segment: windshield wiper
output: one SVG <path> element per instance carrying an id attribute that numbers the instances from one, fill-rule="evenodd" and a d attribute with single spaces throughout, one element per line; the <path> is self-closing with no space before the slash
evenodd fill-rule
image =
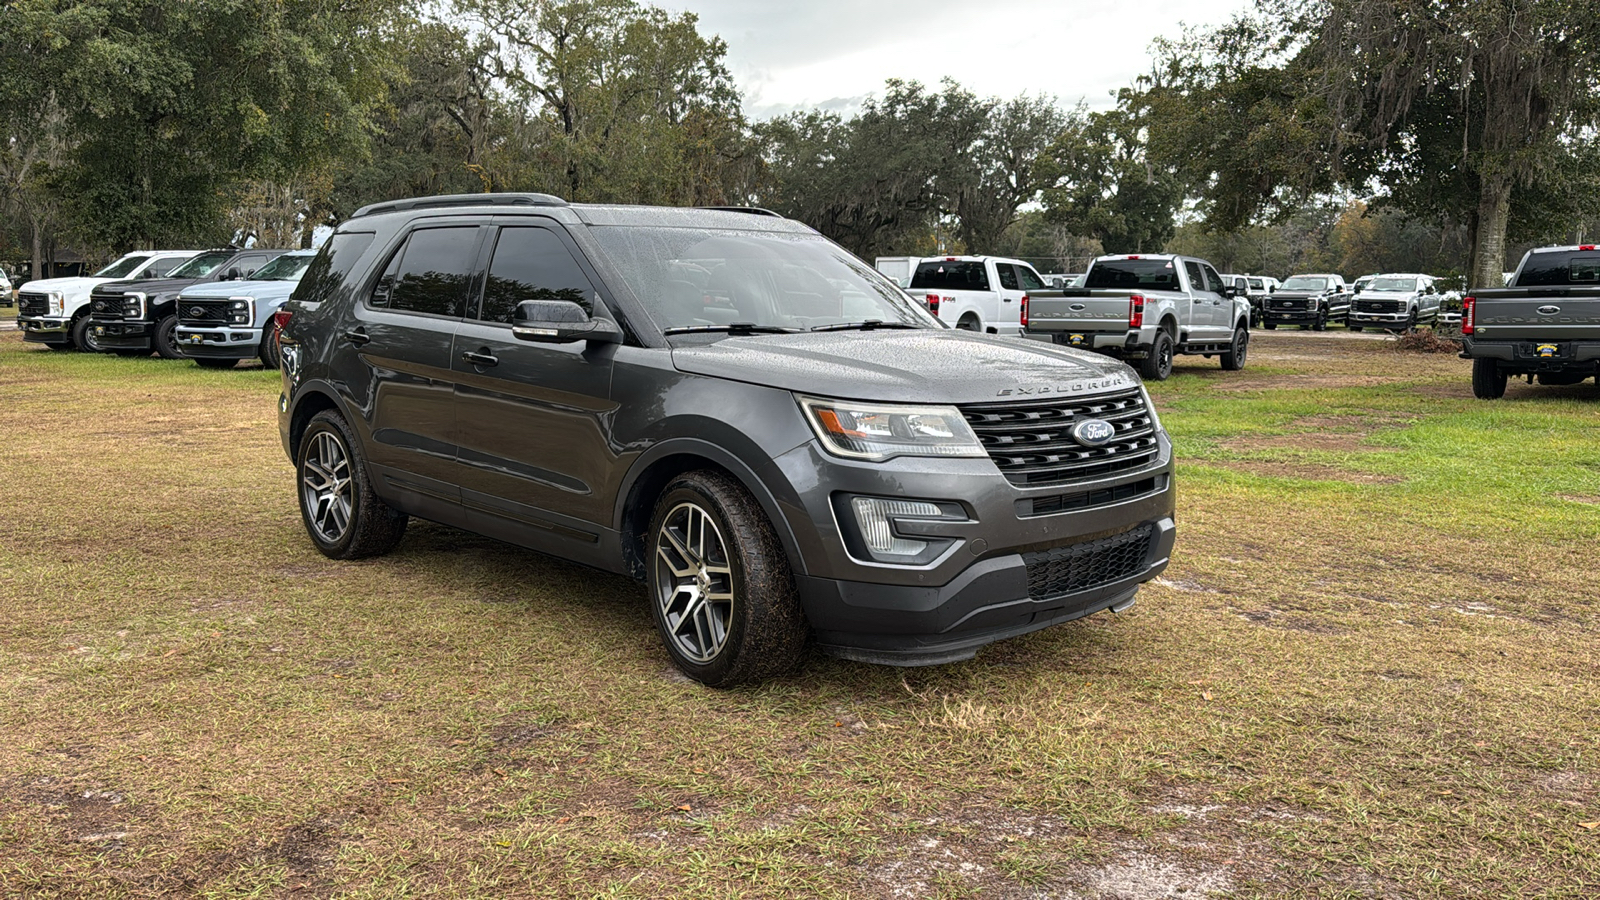
<path id="1" fill-rule="evenodd" d="M 667 336 L 691 333 L 726 333 L 736 336 L 759 334 L 792 334 L 801 332 L 800 328 L 756 324 L 747 322 L 736 322 L 725 325 L 679 326 L 665 329 L 662 333 Z"/>
<path id="2" fill-rule="evenodd" d="M 809 329 L 814 332 L 852 330 L 861 330 L 865 331 L 883 329 L 921 329 L 918 325 L 902 322 L 887 322 L 875 319 L 858 322 L 839 323 L 815 326 Z"/>

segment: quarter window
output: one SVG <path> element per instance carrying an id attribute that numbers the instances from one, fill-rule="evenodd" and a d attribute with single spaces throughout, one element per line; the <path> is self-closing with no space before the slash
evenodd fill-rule
<path id="1" fill-rule="evenodd" d="M 595 293 L 592 286 L 565 245 L 556 234 L 544 228 L 528 227 L 507 227 L 500 231 L 485 287 L 480 318 L 490 322 L 512 323 L 518 303 L 528 300 L 561 300 L 575 302 L 587 313 L 593 315 Z"/>
<path id="2" fill-rule="evenodd" d="M 996 267 L 998 279 L 1003 290 L 1020 290 L 1018 279 L 1015 268 L 1011 264 L 997 263 Z"/>
<path id="3" fill-rule="evenodd" d="M 477 243 L 478 227 L 465 227 L 420 229 L 410 235 L 403 249 L 395 258 L 374 292 L 370 305 L 404 311 L 452 317 L 462 316 Z"/>

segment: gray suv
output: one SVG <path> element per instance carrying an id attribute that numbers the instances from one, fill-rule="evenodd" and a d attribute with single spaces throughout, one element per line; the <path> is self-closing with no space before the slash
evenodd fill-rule
<path id="1" fill-rule="evenodd" d="M 1029 340 L 952 331 L 873 268 L 803 225 L 760 210 L 578 205 L 540 194 L 489 194 L 396 201 L 362 208 L 329 238 L 284 309 L 280 427 L 309 537 L 323 554 L 340 560 L 383 554 L 399 543 L 409 516 L 420 516 L 644 581 L 668 654 L 691 678 L 722 687 L 794 669 L 810 643 L 843 658 L 904 666 L 969 659 L 981 645 L 1133 602 L 1137 588 L 1167 566 L 1174 539 L 1171 445 L 1137 376 L 1115 360 Z"/>

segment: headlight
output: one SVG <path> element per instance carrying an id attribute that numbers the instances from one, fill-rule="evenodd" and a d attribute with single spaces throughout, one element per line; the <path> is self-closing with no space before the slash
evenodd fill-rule
<path id="1" fill-rule="evenodd" d="M 236 325 L 248 325 L 252 323 L 254 318 L 254 299 L 249 297 L 231 297 L 228 308 L 229 323 Z"/>
<path id="2" fill-rule="evenodd" d="M 58 316 L 64 314 L 64 293 L 57 291 L 52 291 L 47 293 L 49 308 L 49 314 Z"/>
<path id="3" fill-rule="evenodd" d="M 130 292 L 123 295 L 123 317 L 129 319 L 142 320 L 144 316 L 145 304 L 148 295 L 138 292 Z"/>
<path id="4" fill-rule="evenodd" d="M 810 425 L 827 450 L 834 455 L 852 459 L 883 460 L 898 456 L 964 457 L 986 457 L 986 452 L 958 410 L 949 406 L 921 407 L 871 404 L 798 397 Z"/>

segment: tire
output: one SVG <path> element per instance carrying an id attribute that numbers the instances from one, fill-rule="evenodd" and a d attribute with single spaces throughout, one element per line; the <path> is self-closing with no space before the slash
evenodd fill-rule
<path id="1" fill-rule="evenodd" d="M 743 487 L 724 473 L 702 470 L 686 473 L 669 484 L 657 504 L 646 539 L 648 582 L 654 620 L 672 661 L 688 676 L 711 687 L 724 688 L 794 671 L 802 660 L 810 636 L 785 552 L 763 510 Z"/>
<path id="2" fill-rule="evenodd" d="M 1508 379 L 1507 374 L 1500 369 L 1496 360 L 1479 358 L 1473 360 L 1472 377 L 1473 393 L 1478 399 L 1489 400 L 1499 399 L 1504 396 Z"/>
<path id="3" fill-rule="evenodd" d="M 1354 333 L 1359 333 L 1363 331 L 1363 326 L 1357 325 L 1348 325 L 1348 330 Z"/>
<path id="4" fill-rule="evenodd" d="M 96 353 L 105 352 L 93 335 L 91 321 L 88 315 L 83 315 L 74 321 L 70 329 L 71 339 L 71 344 L 83 352 Z"/>
<path id="5" fill-rule="evenodd" d="M 387 506 L 374 493 L 366 467 L 364 453 L 345 420 L 336 412 L 327 409 L 315 415 L 302 435 L 296 456 L 296 486 L 303 523 L 310 538 L 320 552 L 332 559 L 352 560 L 385 554 L 394 548 L 403 537 L 409 517 Z"/>
<path id="6" fill-rule="evenodd" d="M 231 369 L 235 367 L 238 361 L 234 359 L 216 358 L 208 358 L 196 357 L 192 359 L 199 367 L 207 369 Z"/>
<path id="7" fill-rule="evenodd" d="M 185 358 L 176 341 L 175 331 L 177 326 L 177 318 L 174 313 L 157 320 L 154 331 L 154 345 L 156 354 L 163 359 L 178 359 Z"/>
<path id="8" fill-rule="evenodd" d="M 1417 312 L 1413 309 L 1409 315 L 1407 321 L 1401 329 L 1399 333 L 1404 334 L 1411 334 L 1417 332 L 1418 319 Z"/>
<path id="9" fill-rule="evenodd" d="M 280 369 L 281 356 L 279 342 L 280 330 L 272 325 L 270 321 L 265 330 L 259 347 L 257 356 L 265 368 L 272 370 Z"/>
<path id="10" fill-rule="evenodd" d="M 1277 326 L 1276 322 L 1269 321 L 1265 321 L 1262 327 L 1267 330 L 1276 330 Z"/>
<path id="11" fill-rule="evenodd" d="M 957 329 L 973 332 L 982 332 L 981 322 L 974 316 L 968 315 L 962 317 L 956 325 Z"/>
<path id="12" fill-rule="evenodd" d="M 1328 320 L 1328 311 L 1325 309 L 1320 310 L 1316 319 L 1310 326 L 1312 330 L 1319 332 L 1326 331 Z"/>
<path id="13" fill-rule="evenodd" d="M 1244 368 L 1248 352 L 1249 333 L 1246 328 L 1240 327 L 1235 329 L 1229 351 L 1221 354 L 1220 360 L 1222 369 L 1226 371 L 1238 371 Z"/>
<path id="14" fill-rule="evenodd" d="M 1139 371 L 1144 380 L 1157 381 L 1164 381 L 1171 376 L 1175 349 L 1172 337 L 1164 328 L 1157 331 L 1157 336 L 1147 357 L 1139 362 Z"/>

